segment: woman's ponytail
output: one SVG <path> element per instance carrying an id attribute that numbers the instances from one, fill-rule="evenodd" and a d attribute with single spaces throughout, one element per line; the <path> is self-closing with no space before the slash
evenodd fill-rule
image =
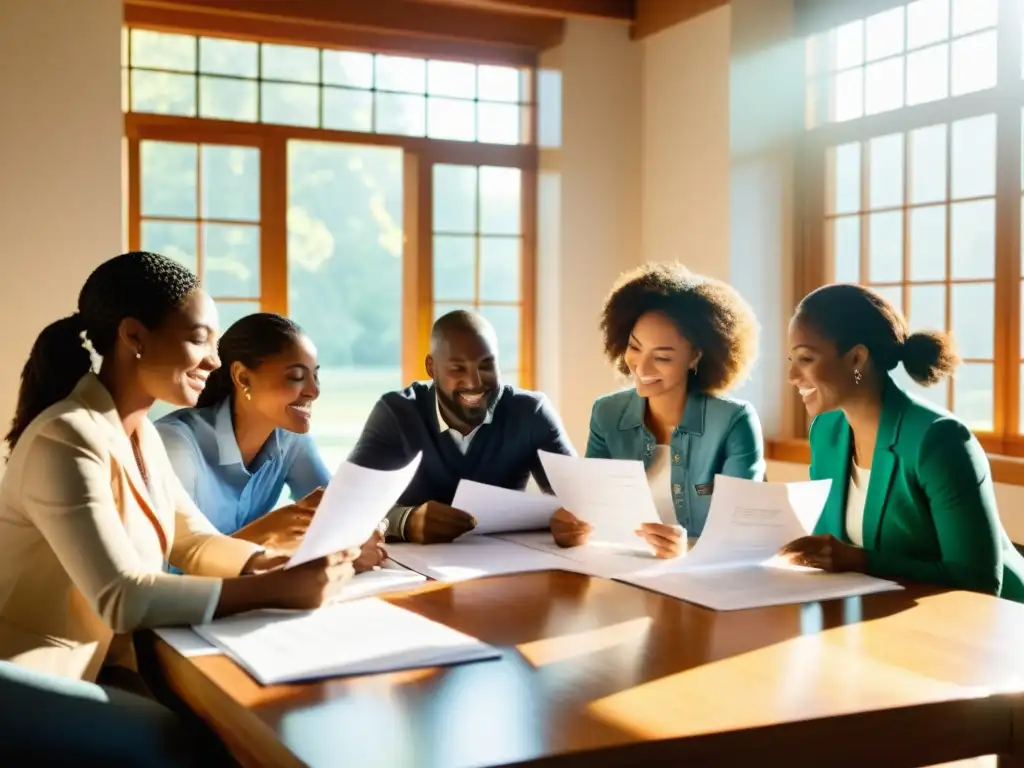
<path id="1" fill-rule="evenodd" d="M 10 430 L 5 438 L 11 450 L 30 423 L 48 407 L 69 396 L 80 378 L 92 369 L 92 358 L 90 352 L 84 345 L 83 335 L 85 330 L 82 317 L 78 312 L 48 325 L 38 336 L 22 371 L 16 411 Z"/>

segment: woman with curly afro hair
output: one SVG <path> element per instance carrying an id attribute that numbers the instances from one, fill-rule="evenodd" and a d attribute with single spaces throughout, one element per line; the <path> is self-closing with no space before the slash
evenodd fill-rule
<path id="1" fill-rule="evenodd" d="M 715 474 L 761 480 L 765 470 L 762 433 L 758 417 L 749 404 L 723 396 L 747 376 L 755 360 L 760 327 L 750 306 L 732 287 L 715 279 L 695 274 L 678 264 L 648 264 L 622 276 L 605 302 L 601 322 L 606 357 L 633 382 L 631 388 L 599 398 L 593 406 L 586 457 L 643 460 L 661 524 L 645 524 L 638 533 L 659 557 L 671 558 L 682 552 L 684 537 L 700 535 L 707 519 Z M 556 543 L 564 547 L 582 544 L 589 536 L 589 526 L 563 510 L 551 522 Z"/>

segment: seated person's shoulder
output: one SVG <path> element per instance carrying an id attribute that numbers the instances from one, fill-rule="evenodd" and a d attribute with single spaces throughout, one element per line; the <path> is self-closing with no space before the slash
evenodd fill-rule
<path id="1" fill-rule="evenodd" d="M 723 395 L 706 395 L 708 417 L 716 420 L 729 422 L 741 417 L 756 418 L 756 410 L 748 401 Z"/>
<path id="2" fill-rule="evenodd" d="M 20 460 L 45 460 L 50 456 L 55 457 L 61 453 L 84 451 L 101 458 L 109 454 L 109 434 L 96 419 L 104 418 L 73 400 L 62 400 L 43 411 L 29 426 L 19 439 L 16 450 L 12 453 L 11 462 L 16 463 Z"/>
<path id="3" fill-rule="evenodd" d="M 601 421 L 620 418 L 623 413 L 638 397 L 633 387 L 629 387 L 600 396 L 595 401 L 592 408 L 592 416 Z"/>

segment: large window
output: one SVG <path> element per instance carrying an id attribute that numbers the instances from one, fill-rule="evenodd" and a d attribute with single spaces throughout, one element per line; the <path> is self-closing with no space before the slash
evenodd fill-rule
<path id="1" fill-rule="evenodd" d="M 537 162 L 532 123 L 532 71 L 519 67 L 227 39 L 134 28 L 124 30 L 122 64 L 127 145 L 128 245 L 165 253 L 196 271 L 218 303 L 223 327 L 253 310 L 275 311 L 296 318 L 317 344 L 322 368 L 322 392 L 312 431 L 331 465 L 345 458 L 379 394 L 423 377 L 430 323 L 440 314 L 455 307 L 476 308 L 495 324 L 505 380 L 531 385 L 533 197 L 527 187 Z"/>
<path id="2" fill-rule="evenodd" d="M 961 416 L 980 436 L 990 451 L 1024 455 L 1024 412 L 1021 408 L 1022 334 L 1018 331 L 1021 293 L 1021 108 L 1023 104 L 1020 10 L 1018 0 L 914 0 L 812 35 L 807 41 L 807 138 L 805 214 L 808 251 L 802 291 L 827 282 L 858 282 L 879 291 L 905 312 L 913 330 L 935 328 L 952 332 L 964 363 L 951 381 L 928 389 L 916 387 L 899 367 L 896 375 L 908 388 Z"/>

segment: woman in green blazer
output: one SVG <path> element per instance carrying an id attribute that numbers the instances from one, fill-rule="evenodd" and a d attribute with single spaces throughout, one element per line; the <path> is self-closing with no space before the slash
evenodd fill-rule
<path id="1" fill-rule="evenodd" d="M 830 571 L 858 571 L 881 577 L 911 580 L 988 593 L 1024 603 L 1024 562 L 999 522 L 989 464 L 984 451 L 969 429 L 954 416 L 910 395 L 889 374 L 901 362 L 912 380 L 931 386 L 953 372 L 958 360 L 948 336 L 937 332 L 908 333 L 907 322 L 892 305 L 876 293 L 856 285 L 828 285 L 804 298 L 790 324 L 790 382 L 796 386 L 813 421 L 810 432 L 811 479 L 831 479 L 832 486 L 814 535 L 794 540 L 782 550 L 793 562 Z"/>

